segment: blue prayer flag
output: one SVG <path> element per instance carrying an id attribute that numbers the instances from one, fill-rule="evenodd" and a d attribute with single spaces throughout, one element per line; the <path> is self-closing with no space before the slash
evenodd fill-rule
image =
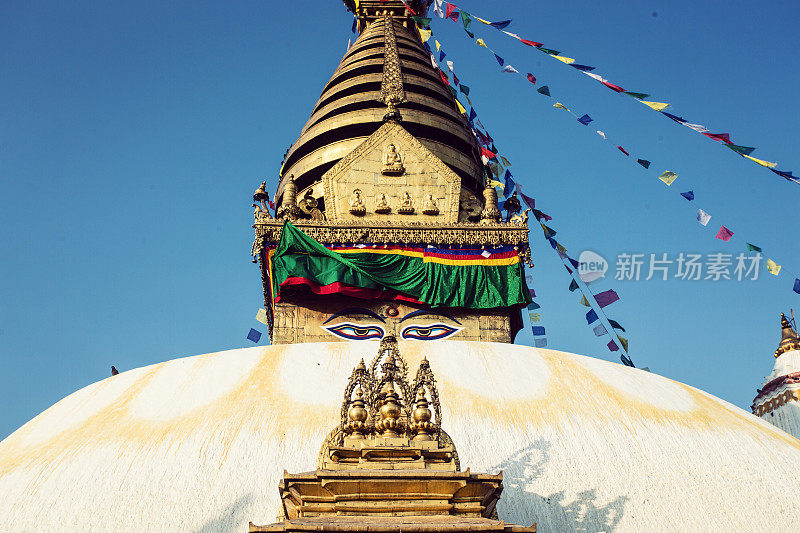
<path id="1" fill-rule="evenodd" d="M 645 168 L 648 169 L 651 163 L 649 161 L 641 159 L 638 159 L 638 163 Z"/>
<path id="2" fill-rule="evenodd" d="M 534 339 L 535 347 L 538 348 L 543 348 L 547 347 L 547 339 L 545 338 L 536 338 L 538 339 Z"/>
<path id="3" fill-rule="evenodd" d="M 587 323 L 590 325 L 594 322 L 598 320 L 598 317 L 594 309 L 590 309 L 587 313 L 586 315 Z"/>
<path id="4" fill-rule="evenodd" d="M 262 335 L 260 332 L 252 328 L 251 328 L 247 336 L 247 339 L 255 343 L 258 343 Z"/>
<path id="5" fill-rule="evenodd" d="M 572 64 L 569 65 L 579 70 L 586 72 L 594 70 L 596 68 L 591 66 L 572 63 Z"/>
<path id="6" fill-rule="evenodd" d="M 547 85 L 545 85 L 536 90 L 541 94 L 548 96 L 551 96 L 551 94 Z"/>
<path id="7" fill-rule="evenodd" d="M 442 62 L 446 56 L 445 52 L 442 50 L 440 50 L 440 52 L 439 61 Z"/>
<path id="8" fill-rule="evenodd" d="M 528 310 L 533 310 L 540 309 L 541 306 L 535 302 L 531 302 L 527 307 Z"/>
<path id="9" fill-rule="evenodd" d="M 587 114 L 584 114 L 583 116 L 577 119 L 581 124 L 587 125 L 594 120 Z"/>
<path id="10" fill-rule="evenodd" d="M 577 269 L 578 268 L 580 263 L 576 260 L 571 258 L 569 258 L 569 260 L 573 267 Z"/>
<path id="11" fill-rule="evenodd" d="M 545 328 L 541 326 L 534 326 L 531 328 L 534 336 L 543 336 L 547 333 L 545 333 Z"/>
<path id="12" fill-rule="evenodd" d="M 693 190 L 691 190 L 686 192 L 680 193 L 680 194 L 689 201 L 693 201 L 694 199 L 694 195 Z"/>
<path id="13" fill-rule="evenodd" d="M 495 53 L 496 60 L 497 60 L 501 67 L 505 65 L 504 59 L 499 56 Z"/>
<path id="14" fill-rule="evenodd" d="M 784 171 L 776 170 L 772 168 L 768 169 L 770 170 L 776 174 L 790 181 L 797 182 L 795 183 L 800 183 L 800 178 L 795 176 L 793 176 L 791 171 Z"/>
<path id="15" fill-rule="evenodd" d="M 800 294 L 800 279 L 797 279 L 796 277 L 794 284 L 793 291 L 799 294 Z"/>
<path id="16" fill-rule="evenodd" d="M 500 30 L 501 30 L 507 27 L 513 21 L 509 20 L 504 20 L 506 21 L 491 22 L 490 25 Z"/>
<path id="17" fill-rule="evenodd" d="M 505 184 L 504 192 L 508 197 L 512 193 L 516 186 L 516 184 L 509 170 L 507 168 L 504 176 Z"/>

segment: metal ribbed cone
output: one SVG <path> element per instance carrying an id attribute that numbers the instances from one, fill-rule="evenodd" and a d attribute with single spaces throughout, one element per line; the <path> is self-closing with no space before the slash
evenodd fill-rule
<path id="1" fill-rule="evenodd" d="M 324 173 L 353 150 L 380 127 L 387 112 L 386 104 L 380 101 L 380 95 L 384 64 L 384 21 L 380 19 L 371 23 L 362 33 L 344 57 L 326 86 L 300 136 L 287 153 L 277 194 L 280 199 L 287 179 L 293 175 L 300 191 L 322 178 Z M 402 20 L 394 20 L 394 26 L 407 101 L 399 106 L 403 126 L 463 179 L 461 185 L 479 193 L 484 187 L 478 145 L 465 120 L 457 110 L 453 96 L 443 84 L 437 71 L 432 67 L 429 55 L 412 29 L 404 28 Z"/>

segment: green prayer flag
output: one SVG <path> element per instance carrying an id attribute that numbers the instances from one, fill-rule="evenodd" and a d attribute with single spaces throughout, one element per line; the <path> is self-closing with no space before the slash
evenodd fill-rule
<path id="1" fill-rule="evenodd" d="M 460 84 L 459 87 L 460 91 L 467 96 L 469 95 L 470 89 L 469 87 L 463 84 Z"/>
<path id="2" fill-rule="evenodd" d="M 724 144 L 729 148 L 734 151 L 743 155 L 749 155 L 756 149 L 753 147 L 748 147 L 731 144 Z"/>
<path id="3" fill-rule="evenodd" d="M 579 288 L 579 286 L 575 279 L 572 279 L 569 289 L 572 293 L 573 292 Z"/>
<path id="4" fill-rule="evenodd" d="M 625 95 L 626 94 L 632 97 L 642 100 L 647 98 L 651 95 L 648 94 L 635 92 L 627 91 L 625 91 Z"/>
<path id="5" fill-rule="evenodd" d="M 538 47 L 538 51 L 539 50 L 550 55 L 559 55 L 559 51 L 557 51 L 549 49 L 542 47 Z"/>
<path id="6" fill-rule="evenodd" d="M 761 251 L 763 250 L 759 247 L 750 243 L 746 243 L 747 249 L 749 251 L 763 252 Z"/>
<path id="7" fill-rule="evenodd" d="M 501 155 L 499 156 L 504 165 L 508 167 L 509 166 L 511 166 L 511 164 L 506 158 Z"/>
<path id="8" fill-rule="evenodd" d="M 434 307 L 457 307 L 480 309 L 528 305 L 532 300 L 524 276 L 524 266 L 518 255 L 497 252 L 495 259 L 490 251 L 477 249 L 473 253 L 449 255 L 446 250 L 416 246 L 398 247 L 387 253 L 387 249 L 379 249 L 365 245 L 329 249 L 307 235 L 287 221 L 283 227 L 280 240 L 269 261 L 271 282 L 275 302 L 281 301 L 285 291 L 297 286 L 311 287 L 315 292 L 342 294 L 364 298 L 391 298 L 399 296 L 410 298 Z"/>
<path id="9" fill-rule="evenodd" d="M 471 18 L 470 14 L 462 9 L 461 13 L 461 17 L 464 27 L 466 31 L 469 27 L 471 23 L 472 18 Z"/>
<path id="10" fill-rule="evenodd" d="M 424 28 L 428 28 L 430 23 L 432 19 L 419 16 L 412 16 L 411 18 L 414 20 L 417 25 L 418 26 Z"/>
<path id="11" fill-rule="evenodd" d="M 451 85 L 449 85 L 448 88 L 449 90 L 452 94 L 454 98 L 457 98 L 457 90 Z"/>

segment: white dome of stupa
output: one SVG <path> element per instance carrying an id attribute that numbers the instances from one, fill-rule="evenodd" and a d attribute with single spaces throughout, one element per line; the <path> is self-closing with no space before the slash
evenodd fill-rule
<path id="1" fill-rule="evenodd" d="M 800 479 L 795 472 L 800 460 L 800 442 L 755 416 L 695 388 L 650 373 L 583 356 L 507 344 L 451 341 L 399 342 L 400 351 L 413 369 L 425 354 L 437 378 L 443 411 L 443 426 L 456 445 L 464 469 L 492 473 L 503 470 L 505 488 L 498 507 L 500 518 L 525 526 L 535 521 L 540 531 L 777 531 L 794 529 L 800 521 Z M 183 358 L 122 373 L 86 387 L 58 402 L 0 443 L 0 531 L 246 531 L 248 522 L 268 525 L 281 513 L 278 482 L 284 472 L 314 471 L 322 442 L 338 421 L 344 387 L 359 359 L 372 360 L 377 342 L 301 344 L 251 348 Z"/>

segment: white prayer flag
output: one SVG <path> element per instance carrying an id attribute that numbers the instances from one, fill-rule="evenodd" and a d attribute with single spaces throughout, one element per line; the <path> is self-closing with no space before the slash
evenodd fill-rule
<path id="1" fill-rule="evenodd" d="M 706 226 L 709 222 L 711 218 L 711 215 L 710 215 L 701 209 L 699 209 L 696 216 L 698 221 L 701 225 Z"/>

